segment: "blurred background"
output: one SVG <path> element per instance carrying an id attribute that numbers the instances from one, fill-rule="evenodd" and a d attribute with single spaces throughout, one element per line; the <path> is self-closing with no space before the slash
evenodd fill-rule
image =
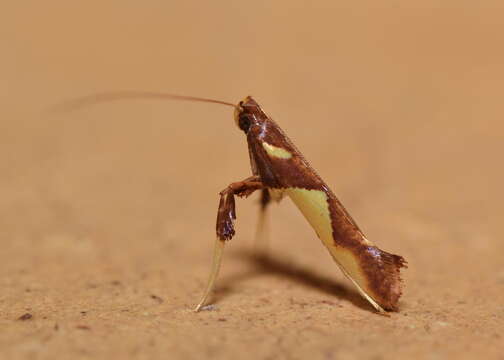
<path id="1" fill-rule="evenodd" d="M 504 324 L 504 289 L 502 211 L 502 94 L 504 90 L 503 5 L 497 1 L 314 1 L 199 2 L 195 1 L 97 1 L 75 2 L 53 0 L 5 2 L 0 5 L 0 224 L 0 325 L 9 331 L 0 332 L 0 350 L 8 358 L 106 357 L 157 358 L 169 353 L 176 358 L 247 356 L 285 358 L 388 358 L 392 355 L 467 358 L 477 353 L 496 358 Z M 257 197 L 238 202 L 237 235 L 228 246 L 215 299 L 217 310 L 194 315 L 189 311 L 200 296 L 209 271 L 219 190 L 250 175 L 246 143 L 228 107 L 196 103 L 129 100 L 91 106 L 72 112 L 53 112 L 52 106 L 76 97 L 112 90 L 148 90 L 214 98 L 235 103 L 250 94 L 279 123 L 338 196 L 367 235 L 384 250 L 403 255 L 410 263 L 404 274 L 406 287 L 400 312 L 387 319 L 374 315 L 343 277 L 300 214 L 288 200 L 272 208 L 270 226 L 272 263 L 260 265 L 250 257 L 257 218 Z M 34 316 L 29 322 L 15 320 L 26 312 Z"/>

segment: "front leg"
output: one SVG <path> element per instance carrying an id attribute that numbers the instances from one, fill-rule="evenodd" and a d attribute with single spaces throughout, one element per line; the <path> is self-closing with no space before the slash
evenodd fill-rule
<path id="1" fill-rule="evenodd" d="M 204 305 L 214 286 L 220 267 L 225 241 L 229 240 L 235 235 L 234 224 L 236 218 L 235 203 L 235 195 L 242 197 L 247 197 L 255 191 L 264 188 L 263 184 L 258 176 L 252 176 L 242 181 L 233 183 L 220 192 L 220 198 L 217 216 L 216 227 L 216 232 L 217 236 L 215 245 L 211 271 L 207 286 L 203 296 L 201 300 L 196 307 L 194 311 L 199 311 Z"/>
<path id="2" fill-rule="evenodd" d="M 229 240 L 235 235 L 234 225 L 234 220 L 236 219 L 235 204 L 235 195 L 242 197 L 247 197 L 257 190 L 263 188 L 263 185 L 258 176 L 253 176 L 241 181 L 232 183 L 225 189 L 220 192 L 220 199 L 217 216 L 216 227 L 217 238 L 222 241 Z"/>

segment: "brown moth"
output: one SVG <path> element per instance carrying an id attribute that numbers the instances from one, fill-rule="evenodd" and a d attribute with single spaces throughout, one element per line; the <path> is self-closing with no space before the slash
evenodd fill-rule
<path id="1" fill-rule="evenodd" d="M 202 298 L 195 310 L 199 311 L 205 304 L 214 286 L 220 267 L 224 244 L 234 236 L 235 206 L 235 196 L 246 197 L 258 190 L 262 191 L 261 204 L 262 214 L 272 199 L 280 200 L 285 196 L 289 196 L 310 224 L 344 274 L 349 278 L 363 297 L 368 300 L 378 312 L 398 309 L 398 301 L 402 292 L 400 269 L 407 265 L 403 257 L 385 252 L 368 240 L 337 198 L 278 125 L 266 114 L 252 97 L 247 97 L 237 105 L 217 100 L 147 92 L 119 92 L 95 95 L 70 103 L 71 107 L 81 106 L 86 104 L 127 98 L 158 98 L 210 102 L 231 106 L 235 108 L 234 118 L 237 125 L 245 134 L 247 139 L 252 175 L 241 181 L 232 183 L 221 191 L 216 224 L 217 237 L 214 251 L 212 268 L 206 289 Z"/>
<path id="2" fill-rule="evenodd" d="M 252 172 L 252 176 L 242 181 L 233 183 L 221 192 L 216 226 L 217 234 L 213 267 L 208 286 L 202 299 L 196 308 L 197 312 L 204 305 L 217 277 L 224 243 L 234 236 L 235 204 L 234 196 L 246 197 L 256 190 L 263 190 L 262 207 L 263 212 L 271 198 L 280 199 L 284 196 L 289 196 L 311 225 L 345 275 L 351 280 L 363 297 L 369 301 L 377 311 L 397 310 L 401 291 L 400 268 L 405 266 L 406 262 L 401 256 L 391 254 L 381 250 L 368 240 L 333 193 L 277 124 L 266 114 L 252 97 L 248 97 L 237 105 L 235 112 L 235 120 L 239 128 L 246 134 Z"/>

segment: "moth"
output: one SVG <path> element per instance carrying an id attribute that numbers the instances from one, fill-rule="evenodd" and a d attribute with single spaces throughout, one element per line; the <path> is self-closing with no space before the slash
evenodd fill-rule
<path id="1" fill-rule="evenodd" d="M 382 313 L 386 310 L 398 310 L 398 301 L 402 293 L 401 268 L 407 266 L 404 257 L 383 251 L 367 239 L 356 223 L 331 190 L 275 121 L 265 113 L 258 103 L 250 95 L 236 105 L 217 100 L 158 93 L 142 92 L 119 92 L 94 95 L 71 103 L 70 108 L 92 103 L 128 98 L 155 98 L 210 102 L 234 107 L 234 119 L 238 128 L 246 135 L 251 168 L 251 175 L 242 180 L 230 184 L 220 192 L 216 226 L 216 239 L 210 276 L 202 298 L 194 310 L 199 312 L 206 303 L 214 287 L 220 268 L 224 246 L 235 234 L 234 223 L 236 219 L 235 197 L 247 197 L 257 191 L 261 192 L 261 212 L 264 212 L 272 200 L 280 200 L 284 197 L 289 197 L 300 210 L 345 276 L 353 283 L 358 291 L 378 312 Z"/>

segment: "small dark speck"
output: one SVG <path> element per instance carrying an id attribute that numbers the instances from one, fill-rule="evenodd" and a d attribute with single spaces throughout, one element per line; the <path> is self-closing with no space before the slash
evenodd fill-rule
<path id="1" fill-rule="evenodd" d="M 87 315 L 87 311 L 81 311 L 80 314 L 84 316 Z"/>
<path id="2" fill-rule="evenodd" d="M 122 285 L 120 281 L 116 280 L 114 280 L 109 283 L 114 286 L 118 286 Z"/>
<path id="3" fill-rule="evenodd" d="M 332 301 L 328 300 L 323 300 L 319 301 L 319 303 L 333 306 L 337 306 L 338 304 Z"/>
<path id="4" fill-rule="evenodd" d="M 77 324 L 76 329 L 82 330 L 86 330 L 88 331 L 92 329 L 89 326 L 85 325 L 78 325 Z"/>
<path id="5" fill-rule="evenodd" d="M 28 293 L 32 291 L 31 290 L 30 288 L 26 288 L 25 291 L 26 292 Z"/>
<path id="6" fill-rule="evenodd" d="M 228 320 L 224 318 L 219 318 L 218 321 L 221 322 L 225 322 Z"/>
<path id="7" fill-rule="evenodd" d="M 29 313 L 26 313 L 24 314 L 17 319 L 23 321 L 29 320 L 33 318 L 33 315 Z"/>
<path id="8" fill-rule="evenodd" d="M 55 323 L 54 328 L 55 331 L 58 331 L 59 329 L 59 324 L 57 323 Z"/>
<path id="9" fill-rule="evenodd" d="M 153 294 L 149 297 L 152 297 L 150 298 L 156 301 L 160 304 L 164 302 L 164 300 L 160 297 L 156 295 Z"/>

